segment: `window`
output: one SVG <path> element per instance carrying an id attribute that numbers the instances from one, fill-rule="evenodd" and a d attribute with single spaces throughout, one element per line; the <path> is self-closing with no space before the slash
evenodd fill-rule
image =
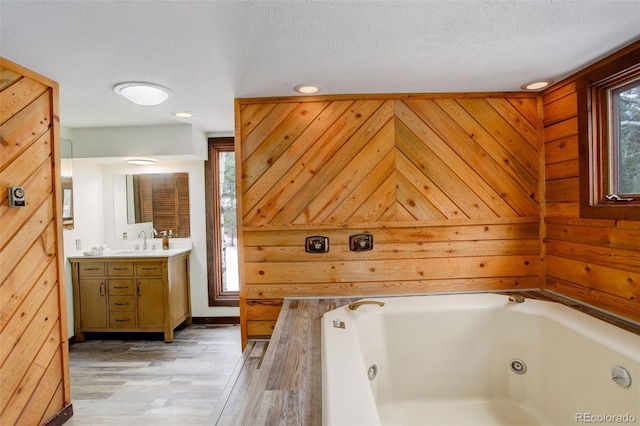
<path id="1" fill-rule="evenodd" d="M 626 198 L 640 198 L 640 77 L 625 83 L 619 87 L 610 90 L 610 114 L 611 148 L 610 160 L 612 171 L 609 184 L 610 192 Z"/>
<path id="2" fill-rule="evenodd" d="M 238 306 L 239 294 L 239 276 L 237 246 L 237 231 L 235 181 L 235 155 L 233 138 L 210 138 L 209 143 L 209 157 L 205 164 L 206 199 L 207 211 L 207 258 L 209 301 L 209 306 Z"/>
<path id="3" fill-rule="evenodd" d="M 578 89 L 580 110 L 578 115 L 580 139 L 580 211 L 581 217 L 634 220 L 640 220 L 640 50 L 636 49 L 603 66 L 598 67 L 586 74 L 582 80 Z"/>

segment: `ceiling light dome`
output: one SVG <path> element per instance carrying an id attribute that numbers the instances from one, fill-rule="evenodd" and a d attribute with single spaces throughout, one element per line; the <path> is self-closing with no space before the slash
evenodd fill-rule
<path id="1" fill-rule="evenodd" d="M 304 83 L 306 84 L 300 84 L 294 87 L 294 90 L 299 93 L 304 94 L 312 94 L 316 93 L 320 91 L 320 87 L 318 85 L 310 84 Z"/>
<path id="2" fill-rule="evenodd" d="M 134 103 L 145 106 L 153 106 L 161 104 L 174 94 L 169 88 L 167 88 L 156 84 L 143 82 L 123 82 L 114 86 L 114 92 Z"/>
<path id="3" fill-rule="evenodd" d="M 553 84 L 553 80 L 539 80 L 537 81 L 530 82 L 522 85 L 521 88 L 525 90 L 534 91 L 542 89 L 547 87 L 552 84 Z"/>
<path id="4" fill-rule="evenodd" d="M 191 118 L 195 116 L 195 113 L 191 111 L 174 111 L 172 114 L 177 117 L 180 118 Z"/>
<path id="5" fill-rule="evenodd" d="M 156 160 L 148 158 L 128 158 L 130 159 L 126 159 L 126 162 L 130 164 L 143 165 L 147 165 L 156 164 Z"/>

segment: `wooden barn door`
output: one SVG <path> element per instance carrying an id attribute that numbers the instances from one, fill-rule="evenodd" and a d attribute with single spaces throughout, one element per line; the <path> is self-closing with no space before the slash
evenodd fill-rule
<path id="1" fill-rule="evenodd" d="M 56 415 L 59 422 L 72 414 L 68 364 L 68 351 L 62 240 L 62 205 L 59 144 L 58 101 L 58 87 L 56 83 L 0 57 L 0 224 L 0 375 L 2 379 L 0 393 L 0 425 L 22 424 L 27 425 L 43 424 Z M 21 207 L 9 207 L 7 187 L 23 187 L 25 194 L 25 205 Z"/>

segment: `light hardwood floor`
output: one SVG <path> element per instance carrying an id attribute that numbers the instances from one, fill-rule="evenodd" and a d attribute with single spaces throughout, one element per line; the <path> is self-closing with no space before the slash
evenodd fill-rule
<path id="1" fill-rule="evenodd" d="M 73 415 L 66 425 L 135 425 L 142 424 L 163 426 L 178 425 L 183 426 L 216 424 L 212 414 L 236 365 L 242 358 L 239 326 L 192 325 L 176 332 L 174 343 L 165 343 L 161 334 L 147 336 L 143 339 L 135 339 L 125 334 L 118 334 L 117 339 L 101 334 L 101 340 L 90 340 L 72 345 L 70 351 L 70 369 Z"/>

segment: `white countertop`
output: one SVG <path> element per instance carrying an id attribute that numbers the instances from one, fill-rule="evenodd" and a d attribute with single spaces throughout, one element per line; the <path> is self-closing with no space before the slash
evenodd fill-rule
<path id="1" fill-rule="evenodd" d="M 152 250 L 117 249 L 108 249 L 100 255 L 86 254 L 82 251 L 78 252 L 68 253 L 67 256 L 70 259 L 75 259 L 80 258 L 87 259 L 96 258 L 94 259 L 107 258 L 146 258 L 171 257 L 190 252 L 192 248 L 174 248 L 172 249 L 164 250 L 160 249 Z"/>

